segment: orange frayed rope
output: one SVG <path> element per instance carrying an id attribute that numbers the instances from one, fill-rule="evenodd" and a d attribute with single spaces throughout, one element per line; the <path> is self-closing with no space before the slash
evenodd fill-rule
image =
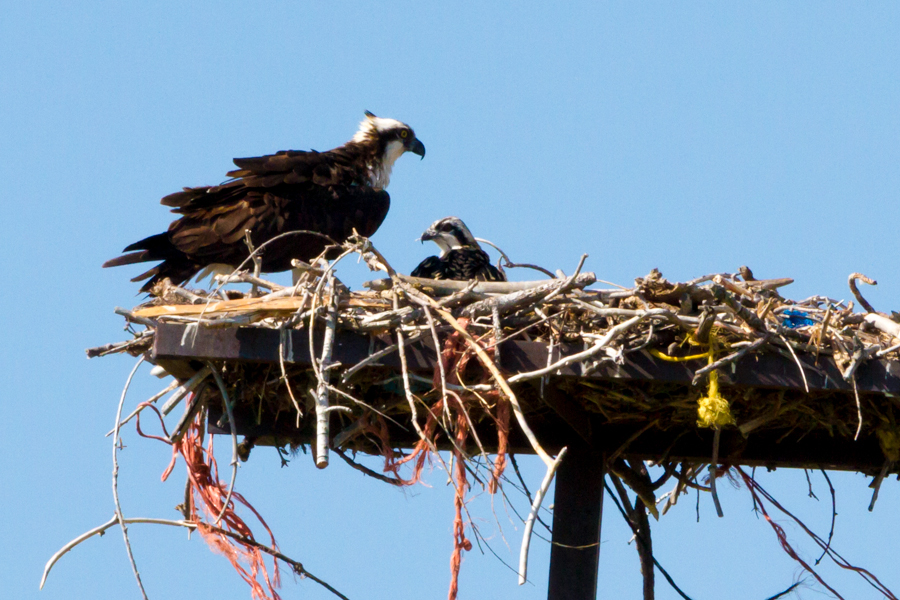
<path id="1" fill-rule="evenodd" d="M 166 438 L 145 434 L 140 429 L 140 412 L 137 417 L 136 428 L 141 436 L 162 441 L 173 446 L 172 459 L 160 478 L 165 481 L 173 470 L 179 455 L 185 460 L 190 487 L 189 504 L 185 511 L 209 546 L 226 557 L 240 576 L 250 587 L 253 600 L 281 600 L 275 588 L 280 587 L 280 575 L 277 560 L 273 564 L 273 575 L 271 579 L 260 549 L 241 542 L 212 529 L 210 521 L 221 513 L 221 528 L 254 541 L 255 537 L 247 524 L 235 511 L 235 500 L 252 512 L 268 533 L 272 550 L 278 550 L 273 534 L 263 518 L 239 493 L 233 492 L 228 506 L 222 511 L 229 487 L 219 479 L 217 465 L 213 452 L 213 439 L 211 435 L 206 450 L 202 445 L 202 415 L 198 415 L 180 441 L 174 444 Z M 143 403 L 158 414 L 164 434 L 168 436 L 159 410 L 151 404 Z M 203 518 L 197 510 L 198 500 L 203 513 Z"/>

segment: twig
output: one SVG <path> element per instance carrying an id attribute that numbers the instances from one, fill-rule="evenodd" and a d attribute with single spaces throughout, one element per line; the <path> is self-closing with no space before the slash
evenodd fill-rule
<path id="1" fill-rule="evenodd" d="M 879 351 L 874 355 L 879 358 L 888 354 L 888 353 L 900 350 L 900 343 L 899 343 Z"/>
<path id="2" fill-rule="evenodd" d="M 868 512 L 872 512 L 878 497 L 881 485 L 888 471 L 893 464 L 892 460 L 886 460 L 881 470 L 870 485 L 873 489 L 873 494 L 868 508 Z"/>
<path id="3" fill-rule="evenodd" d="M 757 339 L 749 345 L 744 347 L 739 350 L 696 371 L 692 381 L 692 385 L 697 385 L 701 382 L 703 377 L 714 370 L 719 369 L 727 365 L 737 361 L 747 354 L 759 348 L 768 342 L 771 335 L 767 334 L 762 337 Z"/>
<path id="4" fill-rule="evenodd" d="M 731 308 L 739 318 L 743 321 L 753 330 L 763 333 L 767 331 L 765 324 L 754 311 L 741 304 L 725 287 L 715 283 L 710 286 L 710 290 L 713 294 L 714 298 Z"/>
<path id="5" fill-rule="evenodd" d="M 232 405 L 224 382 L 218 371 L 211 362 L 207 362 L 207 366 L 210 370 L 220 391 L 228 419 L 231 432 L 232 444 L 232 474 L 230 483 L 225 500 L 217 517 L 213 523 L 219 523 L 226 511 L 231 499 L 235 484 L 238 465 L 238 445 L 236 431 L 236 426 L 233 414 Z"/>
<path id="6" fill-rule="evenodd" d="M 547 302 L 567 291 L 571 288 L 580 273 L 585 261 L 588 257 L 588 254 L 583 254 L 581 257 L 579 262 L 573 275 L 567 278 L 563 285 L 550 292 L 543 300 L 543 302 Z M 593 277 L 594 281 L 596 281 L 596 277 Z"/>
<path id="7" fill-rule="evenodd" d="M 446 371 L 441 351 L 440 342 L 433 317 L 426 303 L 422 304 L 431 333 L 433 342 L 435 346 L 436 360 L 440 377 L 441 385 L 441 398 L 444 411 L 444 417 L 448 422 L 450 418 L 447 400 L 447 380 Z M 457 398 L 462 409 L 463 404 L 461 399 Z M 475 432 L 474 426 L 470 426 L 470 431 Z M 448 436 L 449 440 L 453 440 L 453 436 Z M 466 417 L 468 420 L 468 413 Z M 484 452 L 482 447 L 482 454 Z"/>
<path id="8" fill-rule="evenodd" d="M 447 322 L 466 339 L 467 343 L 475 352 L 483 366 L 489 370 L 495 380 L 510 402 L 519 425 L 535 452 L 549 468 L 555 462 L 542 448 L 533 432 L 525 419 L 523 410 L 514 392 L 495 364 L 490 359 L 481 347 L 450 313 L 435 305 L 435 309 L 441 316 Z"/>
<path id="9" fill-rule="evenodd" d="M 804 583 L 805 580 L 801 580 L 794 583 L 790 586 L 784 590 L 766 599 L 767 600 L 776 600 L 785 596 Z"/>
<path id="10" fill-rule="evenodd" d="M 714 282 L 724 287 L 730 291 L 737 294 L 742 295 L 752 300 L 756 301 L 757 297 L 755 294 L 734 281 L 725 278 L 720 275 L 716 275 L 713 279 Z"/>
<path id="11" fill-rule="evenodd" d="M 540 487 L 537 491 L 524 527 L 522 543 L 520 550 L 519 563 L 519 585 L 523 585 L 527 580 L 527 565 L 531 534 L 533 529 L 535 519 L 551 483 L 559 466 L 567 451 L 567 447 L 563 447 L 558 454 L 555 460 L 549 465 L 546 473 Z"/>
<path id="12" fill-rule="evenodd" d="M 290 558 L 280 552 L 262 544 L 246 536 L 205 523 L 200 523 L 184 520 L 175 520 L 151 518 L 128 518 L 123 521 L 128 524 L 152 524 L 182 527 L 193 530 L 202 527 L 219 534 L 227 536 L 240 542 L 258 549 L 292 566 L 294 573 L 310 579 L 321 585 L 343 600 L 350 600 L 327 583 L 311 574 L 301 563 Z M 118 523 L 118 518 L 114 516 L 109 521 L 77 537 L 53 555 L 46 565 L 40 584 L 42 590 L 51 569 L 59 559 L 73 548 L 94 535 L 101 535 L 108 529 Z"/>
<path id="13" fill-rule="evenodd" d="M 809 393 L 809 388 L 803 365 L 797 356 L 794 350 L 792 345 L 783 337 L 785 336 L 779 334 L 778 336 L 787 347 L 790 353 L 798 367 L 804 384 L 805 391 L 808 396 Z"/>
<path id="14" fill-rule="evenodd" d="M 380 481 L 399 487 L 403 487 L 404 483 L 400 480 L 395 478 L 391 478 L 376 472 L 352 460 L 339 448 L 336 447 L 331 449 L 350 466 L 355 469 L 363 473 Z"/>
<path id="15" fill-rule="evenodd" d="M 293 230 L 277 235 L 260 245 L 254 250 L 233 270 L 232 275 L 240 272 L 248 262 L 253 260 L 265 247 L 284 238 L 297 235 L 310 235 L 316 237 L 322 238 L 334 245 L 338 245 L 332 238 L 319 232 L 308 230 Z M 220 283 L 213 291 L 207 303 L 207 307 L 213 298 L 213 294 L 217 294 L 224 284 Z"/>
<path id="16" fill-rule="evenodd" d="M 509 383 L 515 383 L 540 377 L 558 370 L 570 364 L 588 359 L 603 350 L 610 342 L 623 333 L 647 318 L 654 316 L 655 311 L 651 310 L 642 315 L 633 317 L 623 323 L 611 328 L 601 339 L 596 342 L 588 349 L 579 353 L 566 357 L 547 367 L 530 372 L 517 374 L 509 378 Z"/>
<path id="17" fill-rule="evenodd" d="M 152 404 L 171 391 L 178 387 L 178 383 L 177 380 L 170 383 L 170 385 L 147 400 L 138 405 L 138 407 L 118 424 L 120 428 L 126 424 L 145 408 L 147 404 Z M 105 434 L 105 438 L 115 433 L 115 427 Z"/>
<path id="18" fill-rule="evenodd" d="M 146 341 L 146 338 L 154 334 L 155 329 L 148 329 L 137 333 L 135 338 L 126 341 L 107 344 L 92 348 L 86 349 L 87 358 L 101 357 L 106 355 L 125 351 L 130 347 L 142 342 Z"/>
<path id="19" fill-rule="evenodd" d="M 723 518 L 724 514 L 717 494 L 716 484 L 721 427 L 715 426 L 714 431 L 712 458 L 709 468 L 710 474 L 710 488 L 716 511 L 719 518 Z"/>
<path id="20" fill-rule="evenodd" d="M 591 303 L 575 298 L 570 299 L 575 304 L 589 310 L 597 315 L 605 317 L 630 317 L 647 315 L 657 318 L 663 319 L 683 330 L 689 330 L 693 328 L 695 322 L 699 322 L 698 318 L 678 315 L 669 310 L 660 308 L 653 309 L 649 311 L 642 309 L 637 310 L 616 308 L 604 308 L 598 307 Z"/>
<path id="21" fill-rule="evenodd" d="M 623 507 L 616 498 L 608 484 L 604 483 L 607 494 L 616 506 L 623 518 L 632 530 L 637 543 L 641 545 L 645 545 L 645 541 L 639 532 L 638 528 L 631 520 Z M 653 563 L 674 590 L 685 600 L 692 600 L 677 585 L 669 574 L 651 553 Z M 612 478 L 615 484 L 616 478 Z"/>
<path id="22" fill-rule="evenodd" d="M 202 397 L 206 389 L 205 381 L 194 393 L 186 405 L 182 416 L 173 429 L 168 439 L 173 444 L 178 444 L 181 440 L 194 420 L 198 412 L 203 406 Z"/>
<path id="23" fill-rule="evenodd" d="M 115 508 L 116 520 L 121 526 L 128 556 L 138 585 L 144 600 L 148 600 L 133 554 L 128 536 L 126 523 L 123 515 L 118 493 L 117 481 L 118 473 L 118 467 L 117 454 L 118 450 L 121 415 L 126 395 L 135 374 L 140 366 L 144 361 L 144 355 L 142 355 L 137 362 L 129 375 L 121 395 L 116 416 L 116 424 L 113 436 L 113 463 L 112 486 Z"/>
<path id="24" fill-rule="evenodd" d="M 655 580 L 653 567 L 656 562 L 653 556 L 652 541 L 649 521 L 647 517 L 647 510 L 648 506 L 645 500 L 638 494 L 632 506 L 626 489 L 620 477 L 610 472 L 610 478 L 613 483 L 620 498 L 626 514 L 626 519 L 633 532 L 643 577 L 643 600 L 655 600 Z M 644 478 L 649 482 L 649 477 Z M 655 511 L 655 506 L 651 504 L 653 508 Z"/>
<path id="25" fill-rule="evenodd" d="M 816 336 L 815 348 L 816 350 L 816 357 L 815 364 L 818 365 L 818 361 L 821 349 L 821 345 L 824 339 L 826 338 L 828 329 L 832 316 L 833 305 L 829 303 L 824 316 L 822 323 Z"/>
<path id="26" fill-rule="evenodd" d="M 789 511 L 782 506 L 766 491 L 755 481 L 748 477 L 740 467 L 735 467 L 736 471 L 743 479 L 754 496 L 758 493 L 784 514 L 789 517 L 817 544 L 822 548 L 826 547 L 825 542 L 799 519 Z M 870 572 L 863 568 L 853 566 L 832 548 L 828 547 L 826 553 L 839 567 L 856 572 L 868 583 L 889 599 L 897 600 L 896 596 Z M 776 532 L 783 547 L 788 554 L 798 562 L 832 593 L 838 598 L 842 598 L 836 591 L 831 588 L 800 558 L 787 542 L 783 530 L 767 513 L 761 501 L 759 506 L 764 516 Z"/>
<path id="27" fill-rule="evenodd" d="M 120 307 L 115 307 L 114 313 L 123 317 L 132 322 L 149 327 L 155 330 L 157 323 L 153 320 L 142 317 L 136 316 L 132 312 Z"/>
<path id="28" fill-rule="evenodd" d="M 551 283 L 558 285 L 563 282 L 554 278 L 549 280 L 538 280 L 511 282 L 488 282 L 478 281 L 469 291 L 474 294 L 506 294 L 530 290 Z M 471 281 L 453 280 L 438 280 L 414 277 L 395 273 L 396 278 L 418 289 L 426 289 L 438 296 L 462 291 L 471 285 Z M 393 287 L 393 280 L 386 278 L 372 281 L 364 282 L 363 286 L 374 291 L 385 291 Z"/>
<path id="29" fill-rule="evenodd" d="M 290 288 L 269 281 L 245 272 L 240 272 L 227 275 L 220 274 L 214 275 L 214 280 L 218 283 L 222 284 L 241 283 L 249 283 L 256 287 L 265 288 L 276 292 Z M 261 297 L 266 299 L 269 295 Z"/>
<path id="30" fill-rule="evenodd" d="M 250 229 L 244 229 L 244 240 L 250 253 L 254 266 L 253 277 L 258 278 L 260 274 L 262 266 L 262 262 L 259 254 L 255 252 L 254 246 L 252 242 Z M 252 283 L 251 296 L 255 298 L 258 294 L 258 284 Z"/>
<path id="31" fill-rule="evenodd" d="M 592 273 L 582 273 L 567 285 L 568 279 L 554 280 L 547 282 L 542 282 L 539 286 L 491 298 L 474 303 L 464 308 L 461 312 L 461 316 L 473 317 L 489 315 L 495 307 L 503 314 L 519 307 L 531 304 L 540 298 L 544 298 L 557 289 L 564 287 L 568 289 L 572 287 L 583 288 L 595 282 L 597 277 Z"/>
<path id="32" fill-rule="evenodd" d="M 501 357 L 500 342 L 502 335 L 502 326 L 499 312 L 496 308 L 492 310 L 492 324 L 494 335 L 494 339 L 493 343 L 494 347 L 494 360 L 496 364 L 501 364 Z"/>
<path id="33" fill-rule="evenodd" d="M 497 250 L 501 255 L 505 263 L 503 266 L 509 268 L 528 268 L 539 271 L 547 275 L 551 278 L 554 278 L 554 274 L 548 270 L 536 265 L 524 263 L 512 263 L 507 254 L 499 247 L 490 241 L 482 238 L 475 238 L 477 242 L 485 243 Z"/>
<path id="34" fill-rule="evenodd" d="M 900 324 L 894 321 L 889 318 L 877 313 L 870 313 L 864 316 L 864 321 L 872 325 L 879 330 L 887 334 L 900 341 Z"/>
<path id="35" fill-rule="evenodd" d="M 860 273 L 851 273 L 848 278 L 848 284 L 854 296 L 867 313 L 875 313 L 876 311 L 871 305 L 861 294 L 855 282 L 858 280 L 870 285 L 877 285 L 878 282 Z"/>
<path id="36" fill-rule="evenodd" d="M 295 396 L 286 371 L 285 362 L 285 342 L 291 342 L 290 332 L 283 326 L 279 331 L 279 366 L 281 373 L 281 380 L 283 381 L 296 412 L 295 423 L 295 428 L 300 429 L 300 422 L 303 412 L 299 403 Z"/>
<path id="37" fill-rule="evenodd" d="M 515 453 L 509 452 L 508 456 L 515 472 L 522 489 L 530 505 L 534 503 L 534 500 L 530 491 L 522 476 L 515 458 Z M 541 523 L 548 532 L 552 533 L 551 527 L 541 519 L 539 515 L 536 516 L 537 521 Z M 514 511 L 517 517 L 521 518 L 517 511 L 513 508 Z"/>
<path id="38" fill-rule="evenodd" d="M 214 371 L 207 366 L 204 366 L 182 385 L 178 387 L 170 397 L 163 405 L 161 409 L 163 416 L 168 415 L 181 400 L 201 383 L 208 376 Z"/>
<path id="39" fill-rule="evenodd" d="M 417 413 L 415 406 L 415 400 L 410 387 L 409 380 L 409 374 L 405 349 L 403 332 L 399 329 L 396 330 L 397 340 L 397 345 L 401 361 L 401 371 L 405 395 L 411 411 L 411 421 L 420 439 L 425 441 L 433 451 L 435 448 L 432 441 L 428 439 L 418 422 Z M 393 291 L 393 299 L 395 310 L 398 305 L 398 300 L 396 290 Z"/>
<path id="40" fill-rule="evenodd" d="M 107 522 L 93 529 L 92 529 L 77 537 L 65 545 L 50 558 L 46 565 L 40 582 L 39 589 L 42 589 L 45 583 L 51 569 L 59 559 L 77 545 L 95 535 L 101 534 L 111 527 L 121 522 L 118 512 Z M 134 519 L 121 519 L 122 522 L 129 523 L 136 522 Z"/>
<path id="41" fill-rule="evenodd" d="M 398 344 L 392 344 L 370 355 L 353 366 L 343 372 L 341 379 L 342 383 L 347 383 L 353 375 L 361 369 L 374 363 L 398 350 Z M 421 334 L 413 336 L 406 340 L 406 343 L 411 343 L 423 338 L 425 334 Z"/>
<path id="42" fill-rule="evenodd" d="M 817 496 L 813 491 L 811 479 L 809 473 L 809 469 L 805 468 L 803 470 L 807 481 L 808 487 L 808 497 L 814 499 L 819 500 Z"/>
<path id="43" fill-rule="evenodd" d="M 837 514 L 836 511 L 836 492 L 825 469 L 820 469 L 829 487 L 832 503 L 832 515 L 829 535 L 822 554 L 815 562 L 817 566 L 824 557 L 830 548 L 833 537 Z"/>

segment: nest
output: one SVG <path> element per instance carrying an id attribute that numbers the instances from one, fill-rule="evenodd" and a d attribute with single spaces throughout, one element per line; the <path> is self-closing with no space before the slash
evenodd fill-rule
<path id="1" fill-rule="evenodd" d="M 251 432 L 234 450 L 245 460 L 254 444 L 310 444 L 318 466 L 327 466 L 331 450 L 350 462 L 345 450 L 362 451 L 384 457 L 384 474 L 352 463 L 368 474 L 400 486 L 417 481 L 425 456 L 449 448 L 458 495 L 451 597 L 455 594 L 460 552 L 471 547 L 463 529 L 463 499 L 474 478 L 493 493 L 501 486 L 508 452 L 512 446 L 539 455 L 549 471 L 533 502 L 527 523 L 519 574 L 524 577 L 527 542 L 536 511 L 565 450 L 535 434 L 534 426 L 555 411 L 546 396 L 549 386 L 610 427 L 626 426 L 635 432 L 608 459 L 613 476 L 636 492 L 650 512 L 656 511 L 656 490 L 673 475 L 677 481 L 663 512 L 690 486 L 714 492 L 721 432 L 736 431 L 745 437 L 769 431 L 782 436 L 818 433 L 850 440 L 863 435 L 876 439 L 885 457 L 876 485 L 900 460 L 900 414 L 885 394 L 858 392 L 855 377 L 871 361 L 900 362 L 900 318 L 875 311 L 858 292 L 856 281 L 875 283 L 859 274 L 850 275 L 850 288 L 865 312 L 854 312 L 854 303 L 817 296 L 798 301 L 785 298 L 779 292 L 791 279 L 757 280 L 745 266 L 737 273 L 710 274 L 684 283 L 669 283 L 656 269 L 631 287 L 603 288 L 593 273 L 581 273 L 584 256 L 573 274 L 529 282 L 502 283 L 423 280 L 399 275 L 366 239 L 356 238 L 343 245 L 338 260 L 296 264 L 295 284 L 286 288 L 245 272 L 217 276 L 214 291 L 190 290 L 162 281 L 148 302 L 129 311 L 117 309 L 132 325 L 133 339 L 87 351 L 90 357 L 119 352 L 148 356 L 160 325 L 187 324 L 184 335 L 223 328 L 261 328 L 281 331 L 277 363 L 211 361 L 179 384 L 163 407 L 164 414 L 192 392 L 184 414 L 169 438 L 175 442 L 206 416 L 223 431 L 236 435 L 236 422 Z M 712 458 L 704 462 L 670 461 L 665 453 L 654 458 L 667 474 L 653 482 L 639 461 L 627 456 L 627 446 L 646 431 L 699 430 L 715 431 Z M 804 386 L 786 390 L 732 385 L 727 375 L 740 361 L 766 355 L 781 355 L 796 364 Z M 691 370 L 693 386 L 656 380 L 631 381 L 590 378 L 594 374 L 632 364 L 639 354 L 663 363 L 678 363 Z M 360 254 L 372 268 L 389 276 L 366 284 L 367 291 L 351 291 L 334 277 L 334 264 L 352 254 Z M 515 373 L 501 367 L 508 342 L 542 343 L 547 349 L 546 365 Z M 336 339 L 356 333 L 372 340 L 369 355 L 352 365 L 333 360 Z M 840 372 L 833 389 L 810 389 L 806 377 L 826 361 Z M 284 341 L 308 334 L 310 361 L 292 360 Z M 409 352 L 419 345 L 434 358 L 430 374 L 411 368 Z M 395 425 L 415 431 L 410 443 L 398 444 Z M 389 356 L 400 356 L 400 368 L 386 369 L 381 362 Z M 706 463 L 712 467 L 708 486 L 698 480 Z M 233 284 L 251 284 L 250 292 L 232 289 Z M 634 518 L 636 535 L 642 535 L 641 519 Z M 404 465 L 414 465 L 411 476 L 400 471 Z M 854 402 L 846 402 L 848 385 Z"/>
<path id="2" fill-rule="evenodd" d="M 595 289 L 596 277 L 590 272 L 533 282 L 502 283 L 436 282 L 397 275 L 378 254 L 350 245 L 366 256 L 374 268 L 390 271 L 391 278 L 366 283 L 370 291 L 350 291 L 332 276 L 330 267 L 315 268 L 305 265 L 296 285 L 286 288 L 246 273 L 216 277 L 219 285 L 215 292 L 182 289 L 164 280 L 151 301 L 123 314 L 133 321 L 150 326 L 133 340 L 89 351 L 90 356 L 125 350 L 135 355 L 149 350 L 156 323 L 188 323 L 202 328 L 249 327 L 309 331 L 311 339 L 351 332 L 391 341 L 389 352 L 424 340 L 437 349 L 460 322 L 494 360 L 499 355 L 498 341 L 524 340 L 545 343 L 550 350 L 547 369 L 507 376 L 508 383 L 522 395 L 521 408 L 527 416 L 548 409 L 525 383 L 557 373 L 562 365 L 587 375 L 607 365 L 623 364 L 637 352 L 649 353 L 658 360 L 682 362 L 695 370 L 693 391 L 683 386 L 649 381 L 638 384 L 594 381 L 583 377 L 561 379 L 556 385 L 588 411 L 600 414 L 609 424 L 654 422 L 656 428 L 707 426 L 736 424 L 742 434 L 771 429 L 812 431 L 818 428 L 840 437 L 857 436 L 863 421 L 892 432 L 897 422 L 891 404 L 865 393 L 848 407 L 841 391 L 810 391 L 805 375 L 821 361 L 834 361 L 844 381 L 854 383 L 857 370 L 869 360 L 900 360 L 900 326 L 896 315 L 877 314 L 856 289 L 856 279 L 874 283 L 855 273 L 849 283 L 865 313 L 854 312 L 854 303 L 815 296 L 799 301 L 783 298 L 778 291 L 792 279 L 756 280 L 745 266 L 739 273 L 707 275 L 684 283 L 669 283 L 657 270 L 637 280 L 631 289 Z M 326 369 L 282 362 L 276 370 L 271 365 L 231 364 L 222 373 L 234 394 L 235 408 L 250 407 L 269 422 L 292 421 L 299 430 L 314 413 L 316 390 L 328 375 L 327 387 L 334 388 L 329 405 L 342 406 L 341 419 L 349 423 L 377 406 L 389 416 L 409 420 L 411 402 L 403 402 L 403 393 L 414 387 L 415 398 L 441 396 L 439 378 L 404 372 L 402 377 L 385 377 L 384 371 L 365 367 L 376 362 L 371 356 L 358 364 Z M 779 354 L 795 361 L 806 389 L 741 388 L 725 393 L 731 405 L 709 402 L 698 418 L 698 400 L 712 397 L 700 387 L 748 355 Z M 473 348 L 467 348 L 463 362 L 469 369 L 455 374 L 459 381 L 449 385 L 443 373 L 443 389 L 502 395 L 502 390 L 479 361 L 469 361 Z M 554 362 L 552 350 L 563 347 L 588 349 Z M 249 293 L 221 287 L 238 282 L 255 286 Z M 729 388 L 724 380 L 718 396 Z"/>

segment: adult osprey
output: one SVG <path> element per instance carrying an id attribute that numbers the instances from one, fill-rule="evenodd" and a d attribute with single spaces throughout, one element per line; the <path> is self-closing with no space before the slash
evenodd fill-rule
<path id="1" fill-rule="evenodd" d="M 442 249 L 440 257 L 432 256 L 425 259 L 412 271 L 411 276 L 432 279 L 457 280 L 506 281 L 505 275 L 491 264 L 488 254 L 483 251 L 469 229 L 458 217 L 447 217 L 434 222 L 422 235 L 420 241 L 432 240 Z"/>
<path id="2" fill-rule="evenodd" d="M 163 261 L 131 281 L 149 279 L 140 290 L 147 293 L 159 281 L 167 277 L 177 284 L 181 284 L 206 267 L 212 265 L 238 266 L 249 256 L 245 241 L 245 231 L 249 230 L 251 241 L 257 247 L 285 232 L 305 230 L 321 234 L 293 234 L 276 240 L 261 250 L 262 272 L 289 270 L 293 258 L 309 260 L 319 255 L 331 241 L 342 243 L 355 230 L 362 236 L 372 236 L 383 221 L 389 209 L 390 199 L 386 190 L 394 162 L 406 151 L 425 157 L 425 147 L 409 126 L 394 119 L 380 118 L 367 111 L 366 116 L 351 141 L 330 151 L 283 151 L 267 156 L 233 159 L 238 169 L 227 173 L 231 179 L 220 185 L 189 188 L 162 198 L 161 203 L 182 216 L 171 223 L 167 231 L 144 239 L 125 248 L 126 254 L 105 262 L 103 267 L 154 261 Z"/>

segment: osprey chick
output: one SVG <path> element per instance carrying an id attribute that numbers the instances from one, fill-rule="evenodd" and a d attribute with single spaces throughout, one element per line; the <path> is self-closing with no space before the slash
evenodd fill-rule
<path id="1" fill-rule="evenodd" d="M 234 269 L 250 255 L 245 242 L 245 231 L 249 230 L 252 243 L 258 247 L 282 233 L 304 230 L 316 233 L 288 235 L 261 249 L 262 272 L 288 271 L 294 258 L 308 261 L 316 257 L 331 243 L 343 243 L 355 230 L 361 235 L 371 237 L 382 223 L 389 209 L 390 197 L 386 191 L 394 162 L 406 151 L 425 157 L 425 147 L 408 125 L 393 119 L 380 118 L 367 111 L 357 133 L 344 145 L 325 152 L 288 150 L 260 157 L 233 159 L 238 169 L 228 172 L 231 179 L 220 185 L 187 188 L 163 198 L 160 202 L 182 216 L 171 223 L 166 232 L 151 236 L 126 247 L 123 255 L 105 262 L 103 267 L 155 261 L 163 261 L 131 281 L 149 279 L 140 290 L 147 293 L 159 281 L 167 277 L 177 284 L 183 283 L 209 265 L 226 265 Z"/>
<path id="2" fill-rule="evenodd" d="M 443 280 L 459 280 L 506 281 L 505 275 L 491 264 L 488 254 L 484 252 L 466 225 L 458 217 L 447 217 L 434 222 L 422 235 L 420 241 L 432 240 L 442 249 L 440 257 L 432 256 L 423 260 L 410 274 L 415 277 Z"/>

